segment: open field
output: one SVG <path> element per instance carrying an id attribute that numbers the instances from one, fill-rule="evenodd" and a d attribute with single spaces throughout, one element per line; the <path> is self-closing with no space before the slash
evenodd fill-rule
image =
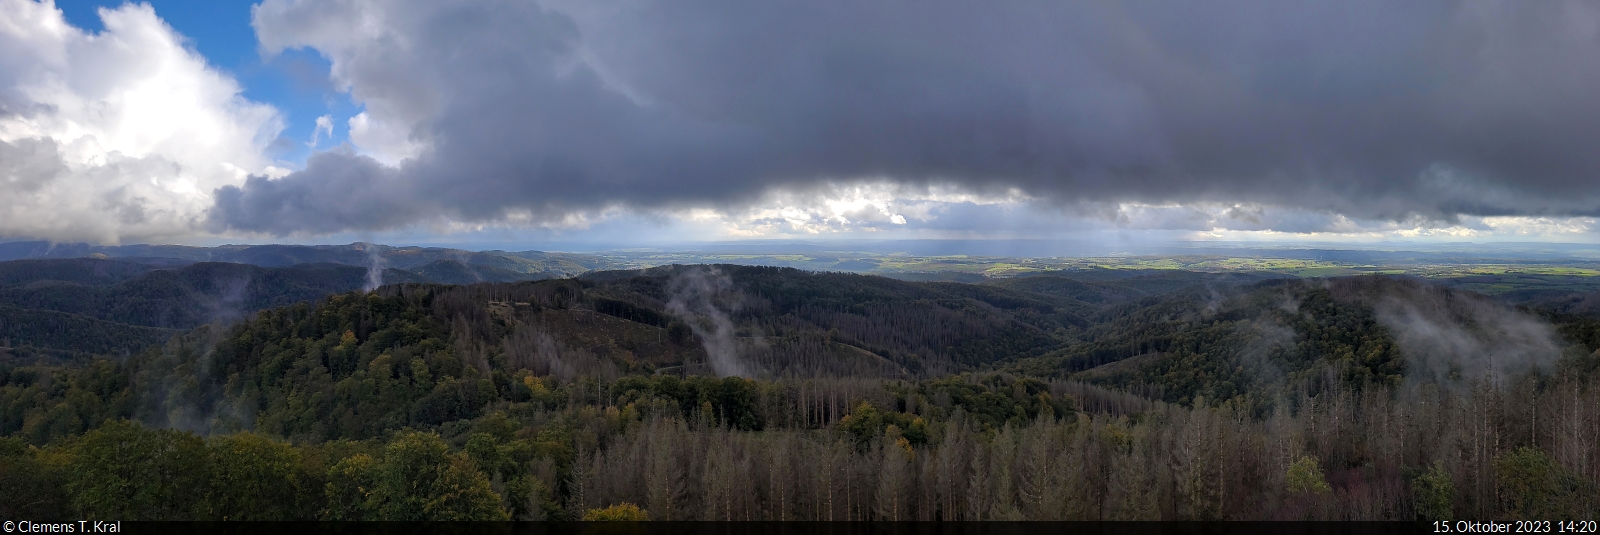
<path id="1" fill-rule="evenodd" d="M 1600 263 L 1576 259 L 1567 264 L 1544 260 L 1523 262 L 1494 260 L 1483 263 L 1399 262 L 1356 262 L 1263 256 L 1188 255 L 1182 256 L 1132 256 L 1029 258 L 956 255 L 946 256 L 921 256 L 842 251 L 819 254 L 789 254 L 783 255 L 663 253 L 605 254 L 612 263 L 640 268 L 677 263 L 725 263 L 782 266 L 821 271 L 842 271 L 931 280 L 971 280 L 977 277 L 1003 278 L 1063 271 L 1104 270 L 1183 270 L 1209 272 L 1266 272 L 1301 277 L 1330 277 L 1373 274 L 1414 276 L 1443 281 L 1450 285 L 1492 295 L 1520 291 L 1559 290 L 1569 292 L 1600 291 Z"/>

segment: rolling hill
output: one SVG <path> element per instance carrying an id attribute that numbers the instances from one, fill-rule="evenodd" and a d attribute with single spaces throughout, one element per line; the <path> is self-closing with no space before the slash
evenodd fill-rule
<path id="1" fill-rule="evenodd" d="M 363 243 L 340 245 L 226 245 L 215 247 L 199 247 L 168 245 L 97 246 L 86 244 L 56 244 L 38 241 L 0 243 L 0 261 L 27 259 L 66 259 L 90 257 L 124 259 L 147 262 L 158 258 L 189 262 L 220 262 L 246 264 L 263 267 L 285 267 L 303 264 L 335 264 L 365 268 L 375 265 L 390 268 L 412 271 L 440 262 L 453 261 L 477 270 L 491 271 L 498 274 L 515 273 L 519 280 L 567 277 L 592 270 L 618 267 L 611 261 L 599 256 L 566 253 L 485 251 L 477 252 L 457 249 L 426 247 L 396 247 Z"/>
<path id="2" fill-rule="evenodd" d="M 783 268 L 718 265 L 593 272 L 576 278 L 449 285 L 412 281 L 264 309 L 240 322 L 181 331 L 138 326 L 37 307 L 25 328 L 77 335 L 61 341 L 93 356 L 0 350 L 0 479 L 40 519 L 102 506 L 51 489 L 92 488 L 133 495 L 119 479 L 105 484 L 89 466 L 148 466 L 197 482 L 165 512 L 146 506 L 125 514 L 162 518 L 220 518 L 209 505 L 242 478 L 276 497 L 248 510 L 265 518 L 377 518 L 362 490 L 406 463 L 453 467 L 452 480 L 474 481 L 487 511 L 523 519 L 582 518 L 596 492 L 689 519 L 724 518 L 717 506 L 739 492 L 765 500 L 751 517 L 785 518 L 782 508 L 799 502 L 823 519 L 826 493 L 854 489 L 878 510 L 927 491 L 921 510 L 977 518 L 1104 518 L 1082 505 L 1172 503 L 1162 518 L 1304 519 L 1307 500 L 1338 498 L 1319 518 L 1414 518 L 1413 496 L 1430 496 L 1452 508 L 1497 507 L 1502 496 L 1557 496 L 1545 509 L 1567 517 L 1594 510 L 1593 470 L 1569 463 L 1596 452 L 1583 436 L 1597 399 L 1589 385 L 1600 362 L 1600 321 L 1513 308 L 1488 296 L 1414 279 L 1383 277 L 1258 280 L 1176 272 L 1082 280 L 1060 275 L 980 283 L 924 282 Z M 8 278 L 4 292 L 71 289 L 114 312 L 119 302 L 192 303 L 232 293 L 239 303 L 268 303 L 282 295 L 252 291 L 252 281 L 308 293 L 365 282 L 365 269 L 327 264 L 278 268 L 206 263 L 162 269 L 101 263 L 41 267 L 53 279 Z M 698 507 L 675 510 L 647 482 L 672 481 Z M 938 497 L 1024 504 L 1024 512 L 977 509 Z M 1185 506 L 1223 493 L 1236 495 L 1226 510 Z M 170 334 L 176 336 L 138 352 L 115 345 Z M 1321 481 L 1322 494 L 1285 487 L 1290 477 Z M 1034 499 L 1046 488 L 1061 489 L 1048 503 Z M 791 478 L 810 470 L 838 479 Z M 1117 505 L 1110 518 L 1135 517 Z"/>

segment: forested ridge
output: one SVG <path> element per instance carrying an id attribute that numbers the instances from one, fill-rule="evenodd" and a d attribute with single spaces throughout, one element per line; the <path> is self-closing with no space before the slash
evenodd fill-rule
<path id="1" fill-rule="evenodd" d="M 740 266 L 675 266 L 535 282 L 462 286 L 403 284 L 263 310 L 239 323 L 201 326 L 141 352 L 65 362 L 11 353 L 0 364 L 0 515 L 31 518 L 360 519 L 573 519 L 647 516 L 652 519 L 1309 519 L 1592 518 L 1600 504 L 1600 391 L 1592 385 L 1600 347 L 1600 321 L 1514 309 L 1472 294 L 1398 279 L 1277 280 L 1180 274 L 1128 277 L 1051 275 L 981 284 L 915 283 L 868 276 Z M 1427 332 L 1449 332 L 1458 361 L 1415 348 L 1439 343 Z M 723 358 L 734 358 L 748 377 L 714 377 Z M 1527 365 L 1474 358 L 1504 354 Z"/>
<path id="2" fill-rule="evenodd" d="M 414 250 L 389 251 L 395 262 L 412 270 L 366 267 L 322 262 L 266 267 L 245 264 L 156 258 L 111 259 L 99 258 L 35 259 L 0 262 L 0 346 L 35 354 L 116 354 L 138 352 L 174 334 L 173 330 L 194 328 L 207 323 L 235 321 L 254 311 L 309 302 L 382 282 L 463 284 L 550 278 L 545 272 L 526 273 L 530 266 L 504 265 L 514 261 L 493 255 L 447 257 L 422 264 Z M 268 250 L 254 250 L 255 260 L 280 265 L 296 257 L 274 261 Z M 336 260 L 354 261 L 348 251 Z"/>
<path id="3" fill-rule="evenodd" d="M 164 264 L 206 262 L 245 264 L 268 268 L 321 264 L 367 268 L 376 261 L 389 268 L 414 272 L 426 266 L 453 263 L 466 266 L 470 272 L 482 268 L 499 273 L 516 273 L 524 275 L 520 280 L 567 276 L 607 267 L 613 263 L 593 255 L 533 251 L 512 252 L 500 251 L 475 251 L 430 247 L 398 247 L 364 243 L 337 245 L 297 245 L 275 244 L 204 247 L 169 245 L 152 245 L 96 246 L 84 243 L 70 244 L 36 241 L 0 243 L 0 266 L 14 260 L 79 262 L 93 258 L 140 263 L 158 262 Z M 483 282 L 482 277 L 468 282 Z"/>

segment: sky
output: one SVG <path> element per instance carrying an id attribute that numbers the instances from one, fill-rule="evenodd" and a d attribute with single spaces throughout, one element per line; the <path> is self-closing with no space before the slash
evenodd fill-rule
<path id="1" fill-rule="evenodd" d="M 1103 243 L 1425 244 L 1455 242 L 1600 243 L 1600 4 L 1585 2 L 1220 1 L 1207 3 L 1060 1 L 867 0 L 843 3 L 708 0 L 310 0 L 121 2 L 0 0 L 0 238 L 102 243 L 306 243 L 479 244 L 487 249 L 592 244 L 620 247 L 747 240 L 1056 240 Z"/>

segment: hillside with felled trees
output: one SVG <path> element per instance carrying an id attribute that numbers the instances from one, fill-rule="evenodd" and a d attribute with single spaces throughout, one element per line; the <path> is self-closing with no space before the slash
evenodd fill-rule
<path id="1" fill-rule="evenodd" d="M 240 322 L 206 324 L 132 354 L 62 355 L 7 350 L 0 360 L 0 512 L 9 518 L 255 519 L 1048 520 L 1356 520 L 1592 518 L 1600 506 L 1600 388 L 1600 320 L 1508 305 L 1477 294 L 1398 278 L 1291 279 L 1177 272 L 1111 277 L 1065 272 L 980 283 L 909 282 L 871 276 L 743 266 L 671 266 L 540 281 L 452 286 L 409 282 L 260 310 Z"/>

